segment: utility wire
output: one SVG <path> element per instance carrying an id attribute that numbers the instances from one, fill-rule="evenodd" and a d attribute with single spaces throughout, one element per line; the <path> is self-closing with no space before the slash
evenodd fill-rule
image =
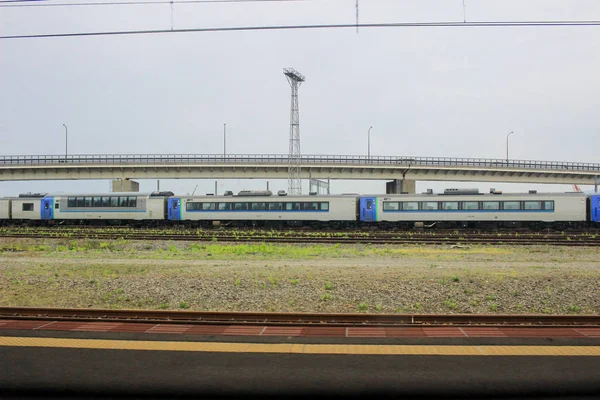
<path id="1" fill-rule="evenodd" d="M 0 36 L 0 39 L 22 39 L 45 38 L 74 37 L 133 35 L 175 33 L 212 32 L 251 31 L 299 30 L 314 29 L 333 29 L 356 28 L 356 24 L 324 24 L 322 25 L 290 25 L 268 26 L 225 27 L 180 29 L 172 30 L 165 29 L 155 30 L 111 31 L 68 33 L 35 34 L 25 35 L 8 35 Z M 420 27 L 542 27 L 565 26 L 600 26 L 600 21 L 591 20 L 587 21 L 564 20 L 566 21 L 517 21 L 495 22 L 433 22 L 425 23 L 421 22 L 415 23 L 404 22 L 396 23 L 374 23 L 358 24 L 362 28 L 397 28 Z"/>
<path id="2" fill-rule="evenodd" d="M 265 3 L 292 2 L 309 1 L 307 0 L 175 0 L 171 1 L 165 0 L 150 1 L 152 0 L 132 1 L 119 1 L 111 2 L 107 1 L 99 2 L 60 3 L 39 3 L 47 0 L 10 0 L 8 1 L 0 1 L 0 3 L 9 3 L 26 1 L 28 4 L 0 4 L 0 8 L 42 7 L 60 7 L 83 6 L 99 6 L 122 5 L 140 5 L 179 4 L 188 4 L 211 3 L 215 4 L 220 3 Z"/>

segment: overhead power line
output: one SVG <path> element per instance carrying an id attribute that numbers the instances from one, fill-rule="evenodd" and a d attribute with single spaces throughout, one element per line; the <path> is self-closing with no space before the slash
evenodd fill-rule
<path id="1" fill-rule="evenodd" d="M 207 32 L 257 31 L 294 30 L 319 29 L 333 29 L 356 28 L 357 24 L 324 24 L 320 25 L 289 25 L 267 26 L 225 27 L 203 28 L 144 30 L 122 31 L 110 31 L 63 33 L 35 34 L 21 35 L 8 35 L 0 36 L 0 39 L 22 39 L 98 36 L 136 35 L 149 34 L 180 33 Z M 525 21 L 487 22 L 432 22 L 426 23 L 422 22 L 414 23 L 407 22 L 393 23 L 371 23 L 359 24 L 358 26 L 362 28 L 398 28 L 421 27 L 521 27 L 592 26 L 600 26 L 600 21 L 593 21 Z"/>
<path id="2" fill-rule="evenodd" d="M 309 1 L 307 0 L 175 0 L 171 1 L 167 0 L 158 0 L 154 1 L 150 0 L 134 1 L 113 1 L 89 2 L 67 3 L 50 3 L 45 0 L 5 0 L 0 2 L 1 3 L 18 3 L 20 4 L 0 4 L 0 8 L 40 7 L 61 7 L 96 6 L 106 6 L 129 5 L 150 5 L 173 4 L 191 4 L 210 3 L 214 4 L 223 3 L 267 3 L 292 2 Z"/>

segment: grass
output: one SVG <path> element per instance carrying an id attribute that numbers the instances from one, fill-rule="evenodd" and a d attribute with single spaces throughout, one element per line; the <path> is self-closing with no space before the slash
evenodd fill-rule
<path id="1" fill-rule="evenodd" d="M 332 283 L 327 281 L 325 283 L 325 290 L 333 290 L 333 288 L 334 288 Z"/>
<path id="2" fill-rule="evenodd" d="M 330 293 L 326 293 L 322 295 L 321 298 L 322 301 L 330 301 L 334 298 L 333 297 Z"/>
<path id="3" fill-rule="evenodd" d="M 358 310 L 362 312 L 366 312 L 367 311 L 369 307 L 367 303 L 364 302 L 360 302 L 358 306 Z"/>

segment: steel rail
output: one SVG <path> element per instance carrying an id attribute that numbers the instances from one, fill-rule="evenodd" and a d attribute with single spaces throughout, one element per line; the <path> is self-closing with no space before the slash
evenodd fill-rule
<path id="1" fill-rule="evenodd" d="M 164 323 L 197 324 L 230 324 L 251 325 L 255 324 L 309 326 L 322 325 L 335 326 L 429 326 L 444 325 L 467 326 L 520 326 L 537 327 L 560 326 L 600 326 L 600 315 L 524 315 L 454 314 L 443 315 L 437 314 L 380 314 L 288 313 L 240 312 L 165 311 L 56 308 L 0 307 L 0 319 L 48 320 L 81 321 L 85 322 L 96 321 Z"/>

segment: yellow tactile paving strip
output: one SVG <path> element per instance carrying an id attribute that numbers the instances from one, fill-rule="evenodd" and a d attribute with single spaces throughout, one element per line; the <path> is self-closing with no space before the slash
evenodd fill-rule
<path id="1" fill-rule="evenodd" d="M 17 347 L 37 347 L 83 349 L 132 350 L 205 352 L 228 353 L 273 353 L 317 355 L 321 354 L 360 355 L 428 355 L 461 356 L 600 356 L 600 346 L 505 346 L 445 345 L 373 345 L 351 344 L 277 344 L 255 343 L 199 342 L 110 340 L 21 337 L 0 337 L 0 346 Z"/>

